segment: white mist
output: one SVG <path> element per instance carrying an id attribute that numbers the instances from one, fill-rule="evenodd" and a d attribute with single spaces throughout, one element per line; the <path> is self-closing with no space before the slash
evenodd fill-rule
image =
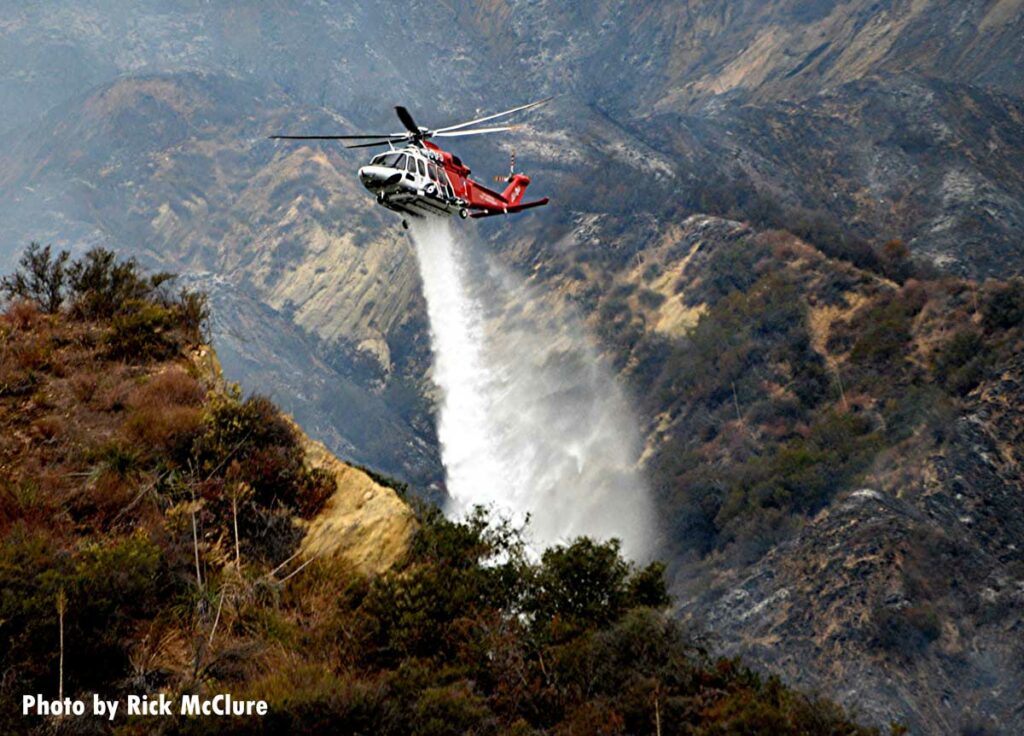
<path id="1" fill-rule="evenodd" d="M 620 538 L 625 553 L 635 559 L 647 558 L 652 546 L 652 512 L 646 487 L 635 466 L 638 449 L 638 433 L 626 399 L 609 371 L 603 366 L 575 314 L 544 299 L 462 236 L 455 237 L 447 221 L 432 219 L 414 222 L 412 233 L 420 266 L 431 328 L 434 357 L 433 379 L 442 391 L 438 428 L 450 499 L 448 515 L 461 516 L 476 505 L 485 505 L 518 522 L 530 516 L 529 537 L 541 548 L 585 534 L 599 539 Z"/>

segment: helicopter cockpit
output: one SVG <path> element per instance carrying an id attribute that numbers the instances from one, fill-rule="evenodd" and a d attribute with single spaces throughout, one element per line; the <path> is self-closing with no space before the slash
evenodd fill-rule
<path id="1" fill-rule="evenodd" d="M 452 185 L 444 169 L 433 162 L 407 152 L 388 152 L 374 156 L 371 160 L 370 165 L 391 168 L 404 173 L 404 178 L 417 187 L 429 193 L 433 190 L 441 199 L 455 200 L 456 198 Z"/>

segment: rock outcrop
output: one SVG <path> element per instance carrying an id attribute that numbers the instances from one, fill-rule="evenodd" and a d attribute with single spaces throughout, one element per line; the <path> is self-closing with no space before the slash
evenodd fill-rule
<path id="1" fill-rule="evenodd" d="M 337 482 L 337 489 L 324 508 L 309 524 L 302 546 L 303 555 L 307 558 L 336 556 L 346 560 L 357 570 L 366 574 L 380 574 L 399 562 L 407 552 L 416 525 L 412 510 L 393 489 L 376 481 L 365 471 L 340 461 L 321 444 L 303 435 L 302 443 L 308 460 L 313 466 L 328 471 Z"/>

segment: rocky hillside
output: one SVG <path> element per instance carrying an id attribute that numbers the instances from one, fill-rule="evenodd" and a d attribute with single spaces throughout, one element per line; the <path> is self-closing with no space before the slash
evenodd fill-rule
<path id="1" fill-rule="evenodd" d="M 790 233 L 712 217 L 692 216 L 670 224 L 625 213 L 580 214 L 555 240 L 539 244 L 529 226 L 501 243 L 549 297 L 589 316 L 592 330 L 629 386 L 646 424 L 647 445 L 642 459 L 659 497 L 683 616 L 714 631 L 724 645 L 796 681 L 812 684 L 879 723 L 899 718 L 916 732 L 1013 733 L 1021 728 L 1018 698 L 1022 564 L 1015 539 L 1020 533 L 1019 413 L 1012 398 L 1022 379 L 1018 357 L 1024 337 L 1024 284 L 1018 280 L 973 281 L 942 275 L 913 261 L 905 242 L 894 240 L 866 252 L 865 268 L 852 264 L 865 253 L 836 249 L 832 257 Z"/>
<path id="2" fill-rule="evenodd" d="M 901 283 L 832 258 L 785 231 L 758 231 L 738 222 L 695 216 L 671 227 L 636 258 L 624 258 L 614 267 L 580 247 L 566 249 L 536 272 L 592 317 L 592 326 L 636 392 L 636 405 L 646 417 L 648 442 L 642 459 L 657 490 L 675 560 L 682 616 L 707 625 L 733 651 L 742 652 L 790 679 L 819 687 L 878 722 L 899 719 L 921 732 L 1013 732 L 1021 727 L 1016 694 L 1021 680 L 1020 618 L 1024 563 L 1017 548 L 1022 516 L 1018 449 L 1022 422 L 1014 400 L 1024 376 L 1018 354 L 1024 345 L 1024 283 L 1018 280 L 977 282 L 948 277 L 915 278 L 904 244 L 895 241 L 882 250 L 889 271 L 902 274 Z M 617 241 L 604 241 L 604 253 L 615 252 Z"/>
<path id="3" fill-rule="evenodd" d="M 266 700 L 267 715 L 246 718 L 186 717 L 176 712 L 158 722 L 161 734 L 377 733 L 390 734 L 619 733 L 645 731 L 664 721 L 689 731 L 749 730 L 798 734 L 813 728 L 850 736 L 871 735 L 827 700 L 809 698 L 730 659 L 714 659 L 696 637 L 659 611 L 669 603 L 660 562 L 640 569 L 620 557 L 618 545 L 581 539 L 528 560 L 518 531 L 479 514 L 462 525 L 447 521 L 435 510 L 421 509 L 420 519 L 385 479 L 338 461 L 261 396 L 243 398 L 237 387 L 223 382 L 215 355 L 202 342 L 206 313 L 201 293 L 170 291 L 167 274 L 144 275 L 135 264 L 98 249 L 77 260 L 36 247 L 22 261 L 24 268 L 0 282 L 6 302 L 0 316 L 0 546 L 0 726 L 6 734 L 132 734 L 153 731 L 152 716 L 48 718 L 20 713 L 24 693 L 60 693 L 72 699 L 179 696 L 230 692 L 237 700 Z"/>
<path id="4" fill-rule="evenodd" d="M 180 77 L 124 80 L 49 114 L 50 135 L 28 137 L 10 156 L 2 178 L 11 198 L 5 219 L 13 243 L 35 236 L 76 250 L 113 239 L 140 244 L 132 253 L 154 268 L 183 268 L 217 303 L 214 333 L 227 368 L 253 388 L 270 394 L 347 457 L 408 478 L 424 488 L 440 481 L 431 421 L 417 405 L 392 396 L 421 393 L 428 351 L 422 330 L 414 260 L 405 243 L 388 235 L 379 214 L 366 208 L 359 183 L 349 176 L 352 161 L 314 148 L 280 148 L 265 139 L 266 132 L 300 120 L 281 94 L 260 98 L 258 88 L 228 78 L 188 75 Z M 320 112 L 307 124 L 321 127 L 347 124 Z"/>
<path id="5" fill-rule="evenodd" d="M 1019 78 L 1010 72 L 1021 55 L 1019 2 L 975 0 L 954 10 L 945 3 L 758 3 L 747 6 L 666 3 L 640 8 L 601 3 L 582 13 L 540 2 L 527 5 L 411 4 L 400 13 L 372 3 L 333 9 L 327 23 L 317 3 L 265 4 L 245 12 L 205 6 L 96 0 L 90 3 L 14 8 L 0 32 L 0 46 L 12 61 L 2 86 L 11 131 L 0 148 L 0 213 L 6 233 L 0 256 L 10 260 L 32 238 L 82 249 L 93 243 L 135 247 L 144 262 L 208 275 L 204 288 L 225 298 L 216 332 L 230 369 L 254 387 L 271 393 L 337 452 L 407 478 L 437 496 L 441 474 L 424 378 L 429 355 L 413 260 L 406 243 L 387 227 L 394 220 L 371 208 L 352 173 L 364 158 L 330 145 L 275 145 L 264 138 L 272 132 L 395 126 L 389 108 L 399 100 L 433 122 L 549 92 L 561 94 L 512 140 L 464 142 L 461 152 L 482 174 L 503 169 L 511 146 L 559 206 L 518 220 L 513 230 L 489 222 L 484 232 L 526 238 L 542 260 L 552 242 L 569 232 L 578 241 L 580 217 L 625 213 L 595 243 L 615 238 L 626 251 L 641 252 L 668 222 L 701 211 L 794 231 L 832 253 L 863 253 L 897 237 L 941 269 L 964 274 L 995 274 L 1024 267 L 1018 248 L 1023 226 Z M 281 377 L 301 374 L 339 390 L 310 392 Z M 253 335 L 280 334 L 282 345 L 261 349 Z M 429 54 L 398 54 L 412 35 Z"/>

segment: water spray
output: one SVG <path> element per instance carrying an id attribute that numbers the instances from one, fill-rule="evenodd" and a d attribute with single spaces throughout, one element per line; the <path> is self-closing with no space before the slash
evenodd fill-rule
<path id="1" fill-rule="evenodd" d="M 580 319 L 567 306 L 547 299 L 461 234 L 456 237 L 446 220 L 428 219 L 415 222 L 412 231 L 428 308 L 434 356 L 433 377 L 441 392 L 438 429 L 450 500 L 446 512 L 458 518 L 480 504 L 519 523 L 529 516 L 528 536 L 540 548 L 585 535 L 600 539 L 619 538 L 627 555 L 644 559 L 652 549 L 652 511 L 645 483 L 635 466 L 640 439 L 625 396 L 589 341 Z"/>

